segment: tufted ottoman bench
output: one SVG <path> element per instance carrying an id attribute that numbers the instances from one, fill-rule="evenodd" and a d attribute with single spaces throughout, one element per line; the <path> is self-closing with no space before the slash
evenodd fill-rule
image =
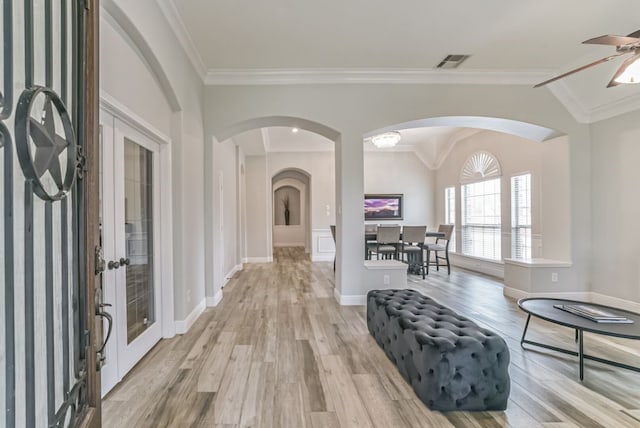
<path id="1" fill-rule="evenodd" d="M 480 327 L 471 321 L 414 290 L 388 290 L 371 290 L 367 296 L 367 322 L 369 331 L 422 401 L 433 410 L 447 411 L 462 410 L 472 411 L 505 410 L 510 390 L 510 381 L 508 370 L 510 355 L 505 341 L 498 335 Z"/>

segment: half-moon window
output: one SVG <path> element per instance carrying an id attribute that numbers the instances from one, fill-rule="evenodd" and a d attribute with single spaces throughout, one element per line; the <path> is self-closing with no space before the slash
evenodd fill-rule
<path id="1" fill-rule="evenodd" d="M 501 176 L 501 170 L 500 165 L 496 158 L 491 153 L 483 151 L 479 151 L 470 156 L 465 163 L 462 169 L 460 178 L 461 184 L 480 181 L 495 177 Z"/>

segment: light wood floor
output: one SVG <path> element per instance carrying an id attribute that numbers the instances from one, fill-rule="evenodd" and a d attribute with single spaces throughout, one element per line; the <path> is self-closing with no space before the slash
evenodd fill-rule
<path id="1" fill-rule="evenodd" d="M 503 336 L 511 350 L 511 396 L 506 412 L 447 413 L 431 412 L 418 399 L 367 332 L 364 307 L 340 307 L 333 298 L 333 272 L 331 263 L 311 263 L 299 249 L 276 249 L 275 263 L 246 265 L 244 271 L 236 275 L 224 289 L 224 298 L 219 307 L 207 310 L 186 335 L 160 342 L 107 397 L 103 404 L 104 426 L 109 427 L 353 427 L 640 427 L 640 374 L 591 362 L 586 363 L 585 382 L 579 382 L 577 364 L 574 358 L 549 351 L 523 350 L 519 344 L 525 317 L 513 301 L 503 297 L 500 283 L 492 279 L 454 269 L 450 277 L 444 272 L 432 272 L 426 280 L 410 275 L 410 285 Z M 640 343 L 606 338 L 585 333 L 586 352 L 622 361 L 636 366 L 640 365 Z M 532 338 L 567 347 L 573 347 L 573 330 L 532 319 Z"/>

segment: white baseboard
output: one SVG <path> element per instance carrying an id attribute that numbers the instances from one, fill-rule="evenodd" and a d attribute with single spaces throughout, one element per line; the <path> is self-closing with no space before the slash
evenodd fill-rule
<path id="1" fill-rule="evenodd" d="M 243 259 L 243 263 L 272 263 L 273 261 L 273 257 L 248 257 Z"/>
<path id="2" fill-rule="evenodd" d="M 242 264 L 238 264 L 231 269 L 230 272 L 225 275 L 225 282 L 232 278 L 236 273 L 241 271 L 243 270 L 243 266 Z"/>
<path id="3" fill-rule="evenodd" d="M 333 262 L 334 258 L 334 254 L 313 254 L 312 257 L 312 262 Z"/>
<path id="4" fill-rule="evenodd" d="M 188 332 L 188 331 L 202 313 L 206 308 L 206 299 L 203 299 L 192 311 L 185 320 L 175 320 L 175 326 L 176 334 L 184 334 Z"/>
<path id="5" fill-rule="evenodd" d="M 334 289 L 334 296 L 338 303 L 342 306 L 362 306 L 366 305 L 367 299 L 367 295 L 341 295 L 335 287 Z"/>
<path id="6" fill-rule="evenodd" d="M 481 273 L 498 278 L 504 279 L 504 264 L 499 262 L 494 262 L 486 260 L 464 256 L 459 254 L 449 253 L 452 266 L 457 266 L 472 271 Z M 430 270 L 435 268 L 434 266 L 430 266 Z"/>
<path id="7" fill-rule="evenodd" d="M 276 247 L 306 247 L 306 244 L 303 242 L 285 242 L 283 243 L 273 243 L 273 246 Z"/>
<path id="8" fill-rule="evenodd" d="M 636 313 L 640 312 L 640 302 L 634 302 L 593 292 L 544 292 L 530 293 L 510 287 L 504 287 L 503 294 L 506 296 L 517 300 L 523 298 L 543 297 L 573 300 L 595 303 L 631 311 Z"/>
<path id="9" fill-rule="evenodd" d="M 592 298 L 591 302 L 598 303 L 604 305 L 628 310 L 633 312 L 640 313 L 640 302 L 631 301 L 623 299 L 605 295 L 598 293 L 594 292 L 590 292 Z"/>
<path id="10" fill-rule="evenodd" d="M 212 297 L 206 297 L 206 306 L 209 307 L 215 307 L 222 301 L 223 297 L 223 292 L 224 291 L 220 290 Z"/>

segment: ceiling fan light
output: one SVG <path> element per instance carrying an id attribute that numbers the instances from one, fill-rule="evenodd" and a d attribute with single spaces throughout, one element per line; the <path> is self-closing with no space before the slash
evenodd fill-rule
<path id="1" fill-rule="evenodd" d="M 401 138 L 401 134 L 396 131 L 392 131 L 381 134 L 375 135 L 377 136 L 372 137 L 371 142 L 378 148 L 389 148 L 393 147 L 398 144 Z"/>
<path id="2" fill-rule="evenodd" d="M 632 63 L 618 76 L 613 80 L 617 83 L 624 84 L 631 84 L 640 83 L 640 58 Z"/>

